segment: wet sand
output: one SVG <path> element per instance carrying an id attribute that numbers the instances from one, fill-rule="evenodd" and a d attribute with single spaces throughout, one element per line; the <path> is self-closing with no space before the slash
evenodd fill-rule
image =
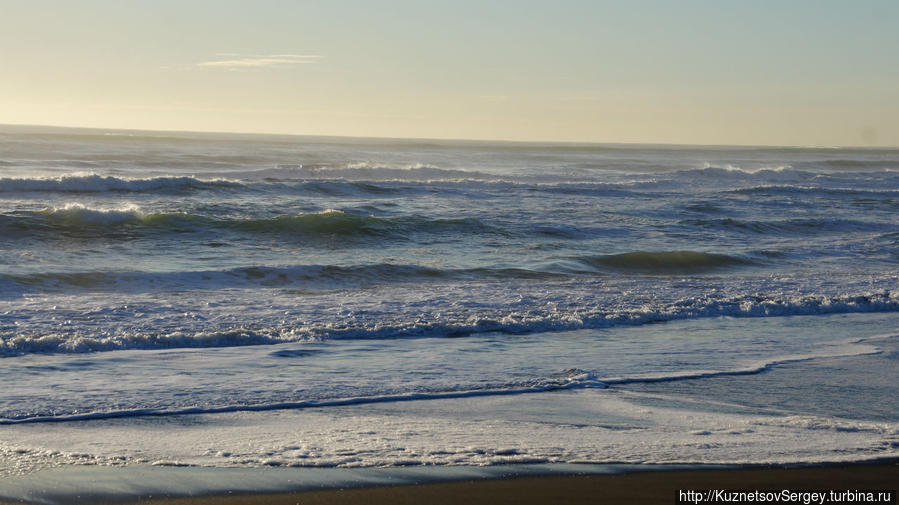
<path id="1" fill-rule="evenodd" d="M 755 468 L 728 470 L 664 471 L 609 475 L 570 475 L 453 482 L 416 485 L 385 486 L 351 489 L 270 494 L 221 495 L 196 498 L 157 498 L 140 500 L 136 503 L 150 505 L 319 505 L 342 504 L 375 505 L 430 504 L 542 504 L 565 503 L 652 504 L 676 503 L 678 489 L 716 489 L 803 490 L 822 489 L 849 490 L 872 489 L 895 490 L 899 487 L 899 462 L 818 467 L 784 468 Z"/>

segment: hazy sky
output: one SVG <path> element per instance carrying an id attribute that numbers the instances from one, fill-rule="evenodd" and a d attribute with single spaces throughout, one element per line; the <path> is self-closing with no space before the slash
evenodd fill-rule
<path id="1" fill-rule="evenodd" d="M 558 1 L 226 1 L 42 1 L 0 0 L 0 123 L 181 130 L 260 132 L 333 135 L 575 141 L 821 145 L 899 145 L 899 1 Z"/>

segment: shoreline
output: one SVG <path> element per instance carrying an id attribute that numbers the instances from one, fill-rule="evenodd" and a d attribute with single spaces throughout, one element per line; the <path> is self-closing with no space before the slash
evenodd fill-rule
<path id="1" fill-rule="evenodd" d="M 707 465 L 499 465 L 492 467 L 406 467 L 371 469 L 237 469 L 180 467 L 158 468 L 66 468 L 42 472 L 17 494 L 29 498 L 0 498 L 0 505 L 22 504 L 171 505 L 201 505 L 390 504 L 513 503 L 534 504 L 575 502 L 641 504 L 676 503 L 676 492 L 681 489 L 804 490 L 896 490 L 899 479 L 899 457 L 848 463 L 829 463 L 729 466 Z M 0 494 L 10 493 L 8 485 L 0 488 Z M 109 485 L 123 482 L 125 487 L 115 488 Z M 80 487 L 71 488 L 72 482 L 78 482 Z"/>
<path id="2" fill-rule="evenodd" d="M 899 462 L 888 463 L 861 463 L 834 466 L 790 467 L 756 467 L 714 470 L 662 470 L 616 474 L 556 475 L 532 476 L 405 485 L 386 485 L 349 489 L 263 494 L 214 495 L 203 497 L 142 499 L 126 503 L 152 505 L 292 505 L 300 503 L 305 505 L 428 504 L 436 505 L 461 503 L 478 504 L 514 503 L 524 504 L 571 503 L 575 502 L 650 505 L 676 502 L 678 489 L 721 489 L 796 490 L 829 489 L 837 490 L 876 489 L 895 491 L 899 480 Z"/>

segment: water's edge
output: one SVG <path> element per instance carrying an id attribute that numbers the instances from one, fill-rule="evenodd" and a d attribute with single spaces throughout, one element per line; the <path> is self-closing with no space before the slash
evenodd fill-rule
<path id="1" fill-rule="evenodd" d="M 260 494 L 401 485 L 415 485 L 470 480 L 483 480 L 562 475 L 608 475 L 643 472 L 717 470 L 772 468 L 815 468 L 888 464 L 899 464 L 899 458 L 877 458 L 851 463 L 842 462 L 777 465 L 639 464 L 522 464 L 487 466 L 426 466 L 348 469 L 344 468 L 244 469 L 232 468 L 134 466 L 114 468 L 90 467 L 74 467 L 46 470 L 19 477 L 6 478 L 0 485 L 0 501 L 46 505 L 66 505 L 82 503 L 129 503 L 146 498 L 211 496 L 238 493 L 253 493 Z"/>

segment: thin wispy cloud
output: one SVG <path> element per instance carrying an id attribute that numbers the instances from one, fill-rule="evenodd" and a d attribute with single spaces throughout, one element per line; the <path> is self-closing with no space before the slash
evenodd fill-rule
<path id="1" fill-rule="evenodd" d="M 235 57 L 240 55 L 230 53 L 222 53 L 217 56 L 229 56 L 232 58 L 207 61 L 196 64 L 201 67 L 210 67 L 230 69 L 243 69 L 273 67 L 280 67 L 301 64 L 306 64 L 317 63 L 321 56 L 319 55 L 297 54 L 278 54 Z"/>

